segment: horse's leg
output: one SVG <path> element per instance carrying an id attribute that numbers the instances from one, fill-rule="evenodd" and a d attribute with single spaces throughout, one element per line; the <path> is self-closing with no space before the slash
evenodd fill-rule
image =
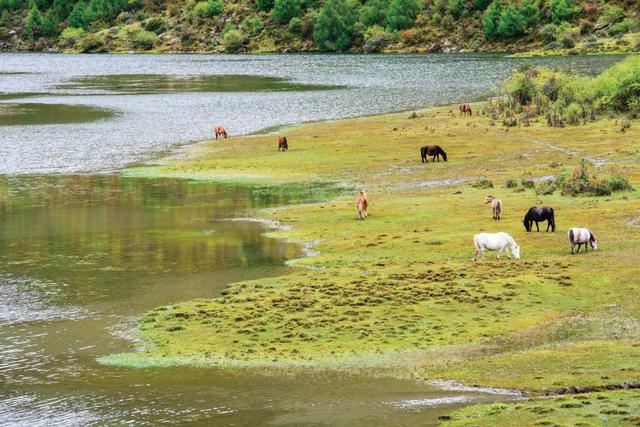
<path id="1" fill-rule="evenodd" d="M 573 256 L 574 252 L 574 246 L 575 246 L 573 242 L 571 244 L 571 253 Z"/>
<path id="2" fill-rule="evenodd" d="M 539 223 L 540 222 L 536 221 L 536 225 L 538 233 L 540 231 L 539 228 Z"/>
<path id="3" fill-rule="evenodd" d="M 497 259 L 500 259 L 501 254 L 504 248 L 501 247 L 498 252 L 497 257 Z"/>
<path id="4" fill-rule="evenodd" d="M 512 258 L 510 254 L 510 247 L 508 246 L 506 247 L 505 248 L 505 252 L 508 258 L 510 259 Z M 513 252 L 511 249 L 511 253 Z"/>

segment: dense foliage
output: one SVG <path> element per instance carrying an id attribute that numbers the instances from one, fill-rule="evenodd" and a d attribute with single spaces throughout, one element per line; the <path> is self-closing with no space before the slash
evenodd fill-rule
<path id="1" fill-rule="evenodd" d="M 560 127 L 567 125 L 576 125 L 593 120 L 603 114 L 626 114 L 633 118 L 640 116 L 640 57 L 632 56 L 617 64 L 595 77 L 584 77 L 566 71 L 525 66 L 515 70 L 503 86 L 499 95 L 490 107 L 490 111 L 496 118 L 503 117 L 505 125 L 514 125 L 518 123 L 528 124 L 530 119 L 537 116 L 544 117 L 548 125 Z M 620 129 L 624 132 L 624 126 Z"/>
<path id="2" fill-rule="evenodd" d="M 625 34 L 640 33 L 640 5 L 623 1 L 581 0 L 271 0 L 0 0 L 0 49 L 30 49 L 55 48 L 100 51 L 134 49 L 240 51 L 307 50 L 338 51 L 354 50 L 372 52 L 388 49 L 407 49 L 428 51 L 469 49 L 473 50 L 518 49 L 516 45 L 571 49 L 581 42 L 581 48 L 592 49 L 602 48 L 601 37 L 616 37 L 616 45 L 629 44 Z M 227 36 L 230 24 L 237 33 Z"/>

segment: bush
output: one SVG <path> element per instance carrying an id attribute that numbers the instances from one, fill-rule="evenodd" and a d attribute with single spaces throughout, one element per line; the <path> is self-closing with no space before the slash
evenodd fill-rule
<path id="1" fill-rule="evenodd" d="M 166 30 L 166 23 L 164 19 L 157 17 L 153 18 L 150 18 L 143 22 L 143 27 L 148 31 L 158 34 L 164 33 Z"/>
<path id="2" fill-rule="evenodd" d="M 544 181 L 537 186 L 536 189 L 536 194 L 541 195 L 549 195 L 554 193 L 557 189 L 557 183 L 555 179 L 551 179 L 553 180 Z"/>
<path id="3" fill-rule="evenodd" d="M 640 27 L 638 21 L 634 19 L 627 18 L 622 21 L 615 24 L 610 27 L 609 32 L 609 36 L 614 36 L 624 34 L 630 32 L 636 32 Z"/>
<path id="4" fill-rule="evenodd" d="M 194 9 L 194 13 L 198 16 L 206 18 L 210 18 L 214 16 L 218 15 L 224 11 L 224 5 L 222 0 L 208 0 L 205 2 L 200 2 L 195 5 Z"/>
<path id="5" fill-rule="evenodd" d="M 500 37 L 506 39 L 517 37 L 523 35 L 526 24 L 526 22 L 524 18 L 512 3 L 502 11 L 498 24 L 497 32 Z"/>
<path id="6" fill-rule="evenodd" d="M 72 47 L 76 42 L 78 40 L 85 34 L 84 30 L 80 28 L 66 27 L 59 36 L 59 40 L 62 45 L 66 47 Z"/>
<path id="7" fill-rule="evenodd" d="M 483 180 L 479 180 L 472 184 L 471 185 L 472 187 L 477 188 L 484 189 L 493 188 L 493 184 L 492 181 L 485 179 L 481 179 Z"/>
<path id="8" fill-rule="evenodd" d="M 275 0 L 274 5 L 271 11 L 271 18 L 277 23 L 281 24 L 288 23 L 291 19 L 300 15 L 301 9 L 300 0 Z"/>
<path id="9" fill-rule="evenodd" d="M 133 45 L 136 49 L 140 49 L 147 50 L 151 49 L 158 39 L 158 35 L 153 32 L 141 29 L 132 35 L 132 41 Z"/>
<path id="10" fill-rule="evenodd" d="M 389 6 L 389 0 L 368 0 L 359 10 L 359 20 L 365 29 L 374 25 L 385 26 L 386 20 L 387 10 Z"/>
<path id="11" fill-rule="evenodd" d="M 391 41 L 391 37 L 381 26 L 375 25 L 367 29 L 365 33 L 365 42 L 363 46 L 364 51 L 370 53 L 375 52 L 379 52 L 385 48 Z"/>
<path id="12" fill-rule="evenodd" d="M 610 4 L 606 4 L 603 8 L 601 13 L 597 21 L 598 25 L 603 26 L 610 24 L 616 23 L 624 19 L 625 15 L 624 8 L 618 5 Z"/>
<path id="13" fill-rule="evenodd" d="M 302 23 L 301 19 L 297 17 L 293 17 L 289 22 L 288 28 L 291 33 L 296 34 L 300 34 L 302 30 Z"/>
<path id="14" fill-rule="evenodd" d="M 501 4 L 499 0 L 493 0 L 487 9 L 484 15 L 483 22 L 483 26 L 484 32 L 486 39 L 491 40 L 497 39 L 499 34 L 498 30 L 498 26 L 502 10 Z"/>
<path id="15" fill-rule="evenodd" d="M 569 49 L 575 47 L 576 42 L 576 38 L 574 34 L 570 32 L 566 32 L 560 37 L 559 42 L 561 43 L 562 47 Z"/>
<path id="16" fill-rule="evenodd" d="M 558 181 L 561 188 L 562 195 L 576 196 L 582 194 L 588 195 L 603 196 L 609 195 L 615 191 L 622 191 L 633 190 L 628 181 L 617 168 L 613 167 L 609 170 L 608 177 L 599 176 L 593 169 L 593 168 L 587 161 L 583 159 L 580 164 L 575 167 L 571 175 L 560 177 Z"/>
<path id="17" fill-rule="evenodd" d="M 269 11 L 273 8 L 274 2 L 274 0 L 257 0 L 256 3 L 256 8 L 260 11 Z"/>
<path id="18" fill-rule="evenodd" d="M 521 184 L 523 188 L 527 189 L 531 189 L 535 187 L 535 182 L 529 178 L 527 177 L 522 177 L 521 180 Z"/>
<path id="19" fill-rule="evenodd" d="M 236 29 L 232 29 L 224 33 L 222 44 L 226 52 L 231 53 L 238 52 L 242 47 L 245 41 L 245 36 L 241 32 Z"/>
<path id="20" fill-rule="evenodd" d="M 505 187 L 510 189 L 512 188 L 516 188 L 518 185 L 516 180 L 512 178 L 507 178 L 505 182 Z"/>
<path id="21" fill-rule="evenodd" d="M 255 36 L 259 34 L 264 28 L 262 21 L 259 17 L 255 17 L 251 18 L 247 17 L 241 22 L 241 27 L 242 31 L 250 35 Z"/>
<path id="22" fill-rule="evenodd" d="M 314 38 L 321 51 L 342 51 L 350 49 L 355 31 L 355 26 L 357 18 L 355 7 L 350 0 L 327 0 L 319 13 L 314 31 Z"/>

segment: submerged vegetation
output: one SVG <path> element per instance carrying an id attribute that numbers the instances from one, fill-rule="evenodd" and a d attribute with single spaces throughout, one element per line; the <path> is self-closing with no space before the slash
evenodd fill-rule
<path id="1" fill-rule="evenodd" d="M 590 0 L 430 0 L 423 2 L 416 0 L 259 0 L 251 1 L 229 0 L 114 0 L 0 0 L 0 50 L 60 50 L 76 52 L 143 51 L 259 52 L 288 51 L 408 51 L 435 52 L 499 50 L 518 51 L 537 49 L 544 54 L 559 51 L 582 52 L 637 51 L 640 44 L 640 22 L 637 2 Z"/>
<path id="2" fill-rule="evenodd" d="M 203 143 L 190 155 L 156 166 L 131 170 L 127 174 L 275 184 L 324 180 L 366 190 L 370 201 L 368 220 L 357 221 L 355 196 L 264 211 L 260 215 L 293 227 L 269 233 L 314 248 L 315 255 L 290 262 L 297 267 L 288 275 L 232 284 L 218 298 L 179 302 L 153 310 L 139 319 L 140 348 L 136 352 L 103 357 L 101 362 L 135 367 L 184 364 L 248 366 L 306 366 L 347 369 L 392 368 L 425 381 L 452 380 L 472 385 L 520 389 L 531 400 L 469 407 L 453 413 L 445 423 L 511 425 L 511 421 L 582 423 L 599 416 L 621 424 L 638 422 L 637 398 L 640 379 L 640 301 L 636 287 L 640 269 L 640 230 L 629 221 L 638 216 L 639 146 L 640 131 L 634 115 L 614 102 L 600 108 L 595 118 L 579 126 L 551 127 L 541 120 L 509 128 L 495 126 L 490 114 L 462 117 L 451 107 L 306 125 L 285 129 L 291 151 L 278 154 L 275 134 L 264 134 Z M 472 235 L 482 231 L 505 231 L 513 236 L 521 248 L 522 259 L 473 261 Z M 558 233 L 525 233 L 521 216 L 533 205 L 554 206 Z M 598 236 L 599 250 L 571 256 L 565 231 L 574 226 L 587 226 Z M 421 163 L 417 154 L 426 141 L 436 142 L 447 150 L 448 161 Z M 504 202 L 500 221 L 492 221 L 490 209 L 482 203 L 489 189 Z M 639 64 L 632 59 L 602 74 L 610 77 Z M 620 132 L 620 114 L 632 124 Z M 553 191 L 539 190 L 555 184 Z"/>

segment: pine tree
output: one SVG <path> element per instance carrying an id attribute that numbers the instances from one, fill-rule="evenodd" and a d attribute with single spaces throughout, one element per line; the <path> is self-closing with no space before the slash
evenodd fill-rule
<path id="1" fill-rule="evenodd" d="M 350 0 L 327 0 L 319 13 L 314 30 L 314 39 L 321 50 L 326 51 L 344 51 L 350 48 L 355 30 L 355 26 L 357 19 L 357 12 Z"/>
<path id="2" fill-rule="evenodd" d="M 420 3 L 416 0 L 391 0 L 387 15 L 387 27 L 392 31 L 400 31 L 409 28 L 414 25 L 416 17 L 421 10 Z"/>
<path id="3" fill-rule="evenodd" d="M 484 16 L 483 21 L 483 25 L 485 36 L 487 40 L 495 40 L 498 36 L 498 26 L 502 12 L 502 8 L 499 0 L 493 0 L 487 9 Z"/>

